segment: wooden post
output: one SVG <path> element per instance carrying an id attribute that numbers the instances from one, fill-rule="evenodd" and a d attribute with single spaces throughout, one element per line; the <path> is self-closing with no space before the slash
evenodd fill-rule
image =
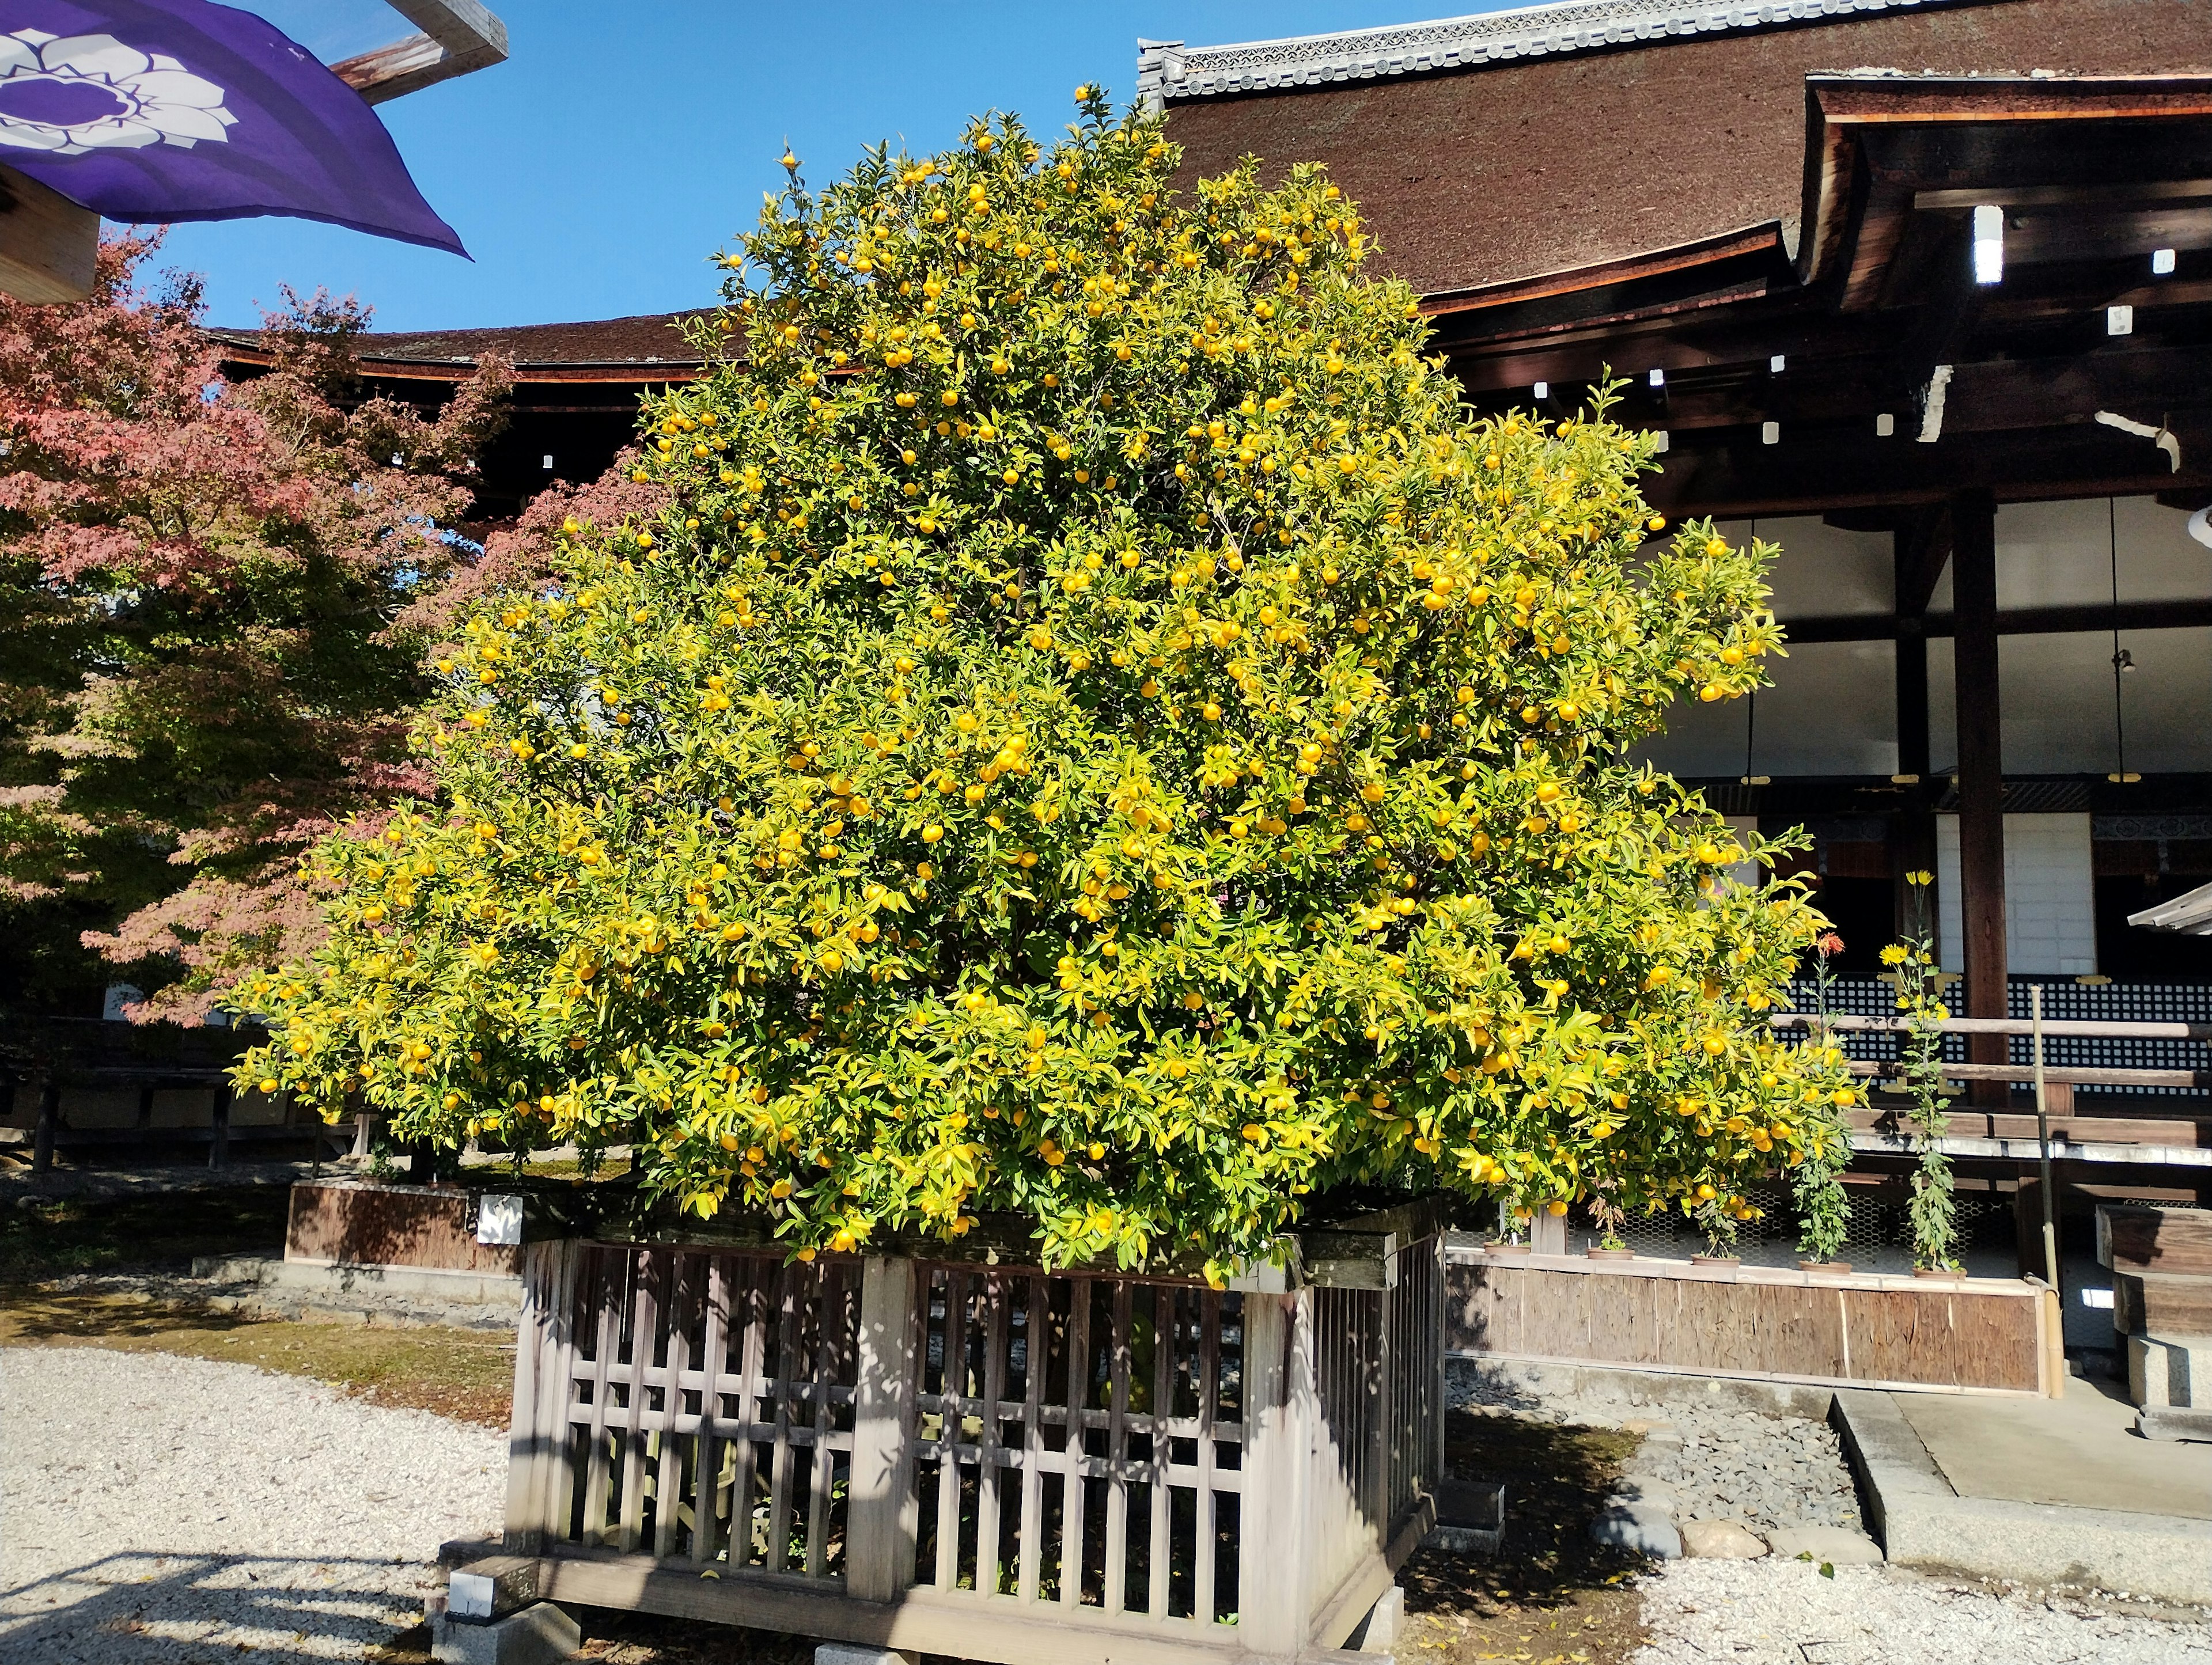
<path id="1" fill-rule="evenodd" d="M 1243 1297 L 1244 1393 L 1244 1489 L 1239 1512 L 1239 1616 L 1237 1639 L 1246 1650 L 1266 1658 L 1297 1659 L 1306 1650 L 1309 1607 L 1319 1594 L 1308 1587 L 1305 1481 L 1312 1442 L 1311 1296 L 1310 1291 L 1281 1296 L 1248 1293 Z"/>
<path id="2" fill-rule="evenodd" d="M 1894 668 L 1898 783 L 1905 788 L 1904 807 L 1896 817 L 1893 836 L 1893 932 L 1898 939 L 1906 937 L 1913 923 L 1913 890 L 1905 876 L 1914 871 L 1933 871 L 1936 866 L 1936 830 L 1927 780 L 1931 769 L 1929 735 L 1930 699 L 1923 596 L 1925 538 L 1911 528 L 1901 528 L 1894 534 L 1898 631 L 1894 645 Z"/>
<path id="3" fill-rule="evenodd" d="M 230 1115 L 233 1090 L 229 1083 L 225 1080 L 216 1088 L 212 1110 L 211 1135 L 208 1165 L 212 1169 L 221 1169 L 227 1164 Z M 320 1138 L 318 1133 L 314 1148 L 316 1165 L 319 1169 Z"/>
<path id="4" fill-rule="evenodd" d="M 42 1176 L 52 1170 L 59 1117 L 59 1102 L 61 1089 L 58 1082 L 50 1078 L 42 1088 L 33 1141 L 33 1174 Z"/>
<path id="5" fill-rule="evenodd" d="M 2039 983 L 2031 988 L 2033 1079 L 2039 1133 L 2039 1188 L 2041 1204 L 2041 1235 L 2045 1280 L 2053 1290 L 2062 1290 L 2057 1242 L 2050 1136 L 2048 1088 L 2045 1077 L 2045 1045 L 2043 1031 L 2043 986 Z"/>
<path id="6" fill-rule="evenodd" d="M 1563 1255 L 1568 1251 L 1567 1223 L 1564 1214 L 1554 1215 L 1546 1207 L 1538 1206 L 1531 1217 L 1529 1236 L 1532 1251 L 1540 1254 Z"/>
<path id="7" fill-rule="evenodd" d="M 915 1343 L 915 1262 L 903 1257 L 871 1255 L 863 1265 L 857 1378 L 847 1526 L 846 1589 L 856 1599 L 885 1602 L 896 1600 L 912 1583 L 919 1518 L 914 1469 L 915 1410 L 921 1359 Z M 1032 1379 L 1042 1376 L 1042 1360 L 1032 1351 L 1029 1369 Z M 995 1425 L 996 1406 L 986 1407 L 987 1419 Z M 979 1550 L 981 1555 L 995 1555 L 995 1542 Z M 948 1339 L 947 1377 L 954 1366 Z M 1078 1431 L 1071 1425 L 1069 1443 L 1078 1443 Z"/>
<path id="8" fill-rule="evenodd" d="M 566 1437 L 568 1334 L 573 1322 L 574 1289 L 579 1246 L 567 1240 L 526 1244 L 522 1254 L 524 1302 L 518 1334 L 517 1364 L 510 1423 L 510 1454 L 504 1547 L 509 1554 L 538 1554 L 544 1550 L 557 1510 L 567 1506 L 567 1496 L 556 1494 L 556 1477 L 565 1471 L 561 1457 Z"/>
<path id="9" fill-rule="evenodd" d="M 1957 720 L 1961 924 L 1965 944 L 1967 1016 L 2001 1018 L 2008 1015 L 2001 717 L 1993 498 L 1986 489 L 1973 489 L 1954 497 L 1954 690 Z M 2005 1036 L 1972 1036 L 1968 1054 L 1975 1063 L 2004 1064 L 2009 1056 Z M 2002 1107 L 2009 1097 L 2008 1083 L 1991 1081 L 1972 1084 L 1972 1103 Z"/>

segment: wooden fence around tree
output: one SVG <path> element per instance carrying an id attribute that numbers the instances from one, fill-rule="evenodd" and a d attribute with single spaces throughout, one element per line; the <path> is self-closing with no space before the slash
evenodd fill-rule
<path id="1" fill-rule="evenodd" d="M 1194 1280 L 884 1256 L 826 1256 L 802 1265 L 757 1249 L 564 1240 L 526 1248 L 504 1571 L 538 1595 L 988 1661 L 1175 1662 L 1318 1658 L 1343 1645 L 1431 1525 L 1443 1454 L 1442 1238 L 1394 1237 L 1355 1286 L 1214 1291 Z"/>

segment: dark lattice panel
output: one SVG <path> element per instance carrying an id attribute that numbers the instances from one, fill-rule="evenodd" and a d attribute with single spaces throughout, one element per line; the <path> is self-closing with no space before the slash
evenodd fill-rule
<path id="1" fill-rule="evenodd" d="M 922 1268 L 923 1365 L 917 1435 L 921 1517 L 915 1576 L 916 1583 L 1206 1626 L 1233 1622 L 1237 1610 L 1237 1531 L 1244 1443 L 1242 1297 L 1181 1285 L 933 1266 Z"/>
<path id="2" fill-rule="evenodd" d="M 566 1540 L 581 1545 L 821 1578 L 842 1574 L 856 1387 L 860 1264 L 849 1259 L 784 1266 L 778 1256 L 596 1245 L 583 1250 L 575 1290 L 573 1351 L 566 1374 Z"/>

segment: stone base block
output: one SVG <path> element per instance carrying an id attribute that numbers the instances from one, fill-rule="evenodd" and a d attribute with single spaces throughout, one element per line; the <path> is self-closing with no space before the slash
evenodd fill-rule
<path id="1" fill-rule="evenodd" d="M 2142 1407 L 2212 1407 L 2212 1337 L 2160 1337 L 2137 1334 L 2126 1338 L 2130 1398 Z"/>
<path id="2" fill-rule="evenodd" d="M 1776 1559 L 1789 1559 L 1804 1555 L 1817 1562 L 1838 1565 L 1879 1565 L 1885 1559 L 1882 1548 L 1866 1534 L 1841 1527 L 1808 1526 L 1778 1529 L 1767 1534 L 1768 1549 Z"/>
<path id="3" fill-rule="evenodd" d="M 581 1647 L 580 1631 L 575 1620 L 552 1602 L 540 1602 L 491 1623 L 467 1623 L 441 1613 L 433 1619 L 433 1659 L 440 1665 L 550 1665 L 575 1657 Z"/>
<path id="4" fill-rule="evenodd" d="M 842 1643 L 823 1643 L 816 1647 L 814 1665 L 918 1665 L 915 1656 L 902 1651 Z"/>
<path id="5" fill-rule="evenodd" d="M 1347 1648 L 1369 1655 L 1387 1655 L 1391 1652 L 1405 1625 L 1405 1593 L 1402 1587 L 1394 1584 L 1380 1597 L 1346 1643 Z"/>

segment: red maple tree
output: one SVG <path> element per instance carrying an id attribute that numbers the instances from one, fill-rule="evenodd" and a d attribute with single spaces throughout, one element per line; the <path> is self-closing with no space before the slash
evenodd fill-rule
<path id="1" fill-rule="evenodd" d="M 113 975 L 152 991 L 131 1015 L 201 1021 L 235 972 L 308 947 L 320 928 L 296 863 L 311 840 L 426 784 L 407 757 L 406 731 L 447 591 L 486 553 L 456 531 L 470 508 L 478 453 L 503 422 L 509 371 L 486 359 L 434 414 L 362 390 L 356 349 L 370 313 L 356 301 L 285 292 L 259 334 L 270 365 L 252 379 L 226 379 L 191 277 L 145 278 L 159 237 L 128 235 L 103 245 L 94 294 L 84 302 L 39 307 L 0 299 L 0 925 L 17 947 L 10 999 L 50 1006 Z M 508 548 L 494 565 L 512 572 L 527 561 Z"/>

